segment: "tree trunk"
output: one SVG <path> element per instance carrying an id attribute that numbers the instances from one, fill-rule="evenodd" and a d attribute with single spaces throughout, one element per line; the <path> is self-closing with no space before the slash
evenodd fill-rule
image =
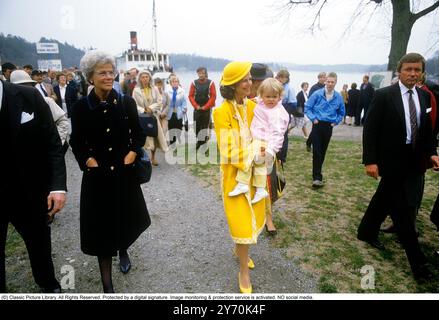
<path id="1" fill-rule="evenodd" d="M 391 47 L 389 55 L 389 60 L 387 68 L 388 71 L 396 71 L 397 64 L 401 57 L 406 54 L 407 48 L 411 33 L 412 28 L 416 20 L 410 9 L 410 0 L 392 0 L 393 12 L 392 28 L 391 43 Z"/>

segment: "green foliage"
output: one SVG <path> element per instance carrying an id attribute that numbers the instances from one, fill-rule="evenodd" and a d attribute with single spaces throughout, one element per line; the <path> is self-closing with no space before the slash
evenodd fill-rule
<path id="1" fill-rule="evenodd" d="M 39 42 L 43 42 L 58 43 L 59 50 L 59 54 L 37 54 L 36 49 L 36 43 L 29 42 L 21 37 L 14 36 L 9 34 L 6 36 L 2 33 L 0 33 L 0 56 L 2 63 L 11 62 L 19 67 L 27 64 L 31 64 L 35 70 L 38 66 L 37 60 L 61 59 L 63 68 L 67 67 L 79 66 L 79 62 L 86 51 L 77 48 L 67 43 L 62 43 L 56 40 L 52 39 L 41 38 Z"/>

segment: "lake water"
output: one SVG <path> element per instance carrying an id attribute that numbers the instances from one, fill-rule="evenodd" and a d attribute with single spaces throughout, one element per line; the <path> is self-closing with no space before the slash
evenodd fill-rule
<path id="1" fill-rule="evenodd" d="M 295 90 L 297 95 L 300 89 L 300 84 L 303 82 L 308 82 L 310 85 L 310 87 L 317 82 L 317 76 L 318 72 L 309 72 L 289 70 L 290 72 L 290 83 Z M 338 78 L 336 89 L 339 92 L 342 88 L 343 84 L 348 84 L 349 88 L 350 88 L 351 83 L 356 82 L 358 87 L 361 85 L 364 73 L 351 73 L 337 72 Z M 186 93 L 187 96 L 189 92 L 190 85 L 193 80 L 198 78 L 196 72 L 177 72 L 176 73 L 180 79 L 180 82 Z M 215 82 L 217 93 L 216 105 L 220 105 L 223 99 L 219 93 L 219 83 L 223 72 L 209 72 L 209 78 Z M 193 109 L 188 100 L 188 119 L 191 124 L 193 120 Z"/>

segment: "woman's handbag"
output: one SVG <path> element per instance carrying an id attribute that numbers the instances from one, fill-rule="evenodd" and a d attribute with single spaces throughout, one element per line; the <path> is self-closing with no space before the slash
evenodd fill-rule
<path id="1" fill-rule="evenodd" d="M 296 108 L 292 109 L 292 115 L 295 117 L 304 117 L 304 111 L 302 106 L 297 106 Z"/>
<path id="2" fill-rule="evenodd" d="M 271 201 L 273 203 L 279 199 L 283 194 L 286 184 L 286 180 L 285 178 L 283 165 L 280 160 L 275 159 L 273 167 L 270 173 L 267 177 L 267 186 L 269 190 Z"/>
<path id="3" fill-rule="evenodd" d="M 139 184 L 143 184 L 149 182 L 151 178 L 152 170 L 152 166 L 148 155 L 144 148 L 142 148 L 138 151 L 137 156 L 135 162 L 135 169 Z"/>
<path id="4" fill-rule="evenodd" d="M 140 148 L 137 152 L 136 158 L 134 162 L 134 166 L 135 174 L 139 184 L 143 184 L 149 182 L 151 178 L 152 170 L 152 165 L 148 155 L 144 148 Z M 123 94 L 119 96 L 125 117 L 129 114 L 126 111 Z M 139 122 L 142 127 L 141 118 L 139 114 Z M 152 116 L 154 119 L 156 117 Z"/>
<path id="5" fill-rule="evenodd" d="M 139 122 L 143 132 L 147 137 L 152 137 L 154 138 L 158 136 L 158 126 L 156 117 L 153 115 L 142 113 L 144 114 L 139 114 Z"/>

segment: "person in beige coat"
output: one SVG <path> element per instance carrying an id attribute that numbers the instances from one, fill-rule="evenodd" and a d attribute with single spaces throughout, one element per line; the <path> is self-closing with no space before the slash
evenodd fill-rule
<path id="1" fill-rule="evenodd" d="M 168 94 L 166 92 L 164 86 L 163 80 L 161 78 L 158 78 L 154 79 L 154 84 L 155 86 L 158 90 L 162 97 L 162 108 L 160 116 L 161 125 L 164 133 L 165 137 L 168 129 L 168 124 L 167 115 L 169 108 L 170 102 L 170 98 Z"/>
<path id="2" fill-rule="evenodd" d="M 161 149 L 165 153 L 168 149 L 165 136 L 161 125 L 160 116 L 162 112 L 162 96 L 156 87 L 152 83 L 152 75 L 147 71 L 141 71 L 138 76 L 137 84 L 133 91 L 133 97 L 136 102 L 138 111 L 140 113 L 146 113 L 155 116 L 157 120 L 158 133 L 157 137 L 147 137 L 144 148 L 151 151 L 151 163 L 156 166 L 158 165 L 155 155 L 157 148 Z"/>

